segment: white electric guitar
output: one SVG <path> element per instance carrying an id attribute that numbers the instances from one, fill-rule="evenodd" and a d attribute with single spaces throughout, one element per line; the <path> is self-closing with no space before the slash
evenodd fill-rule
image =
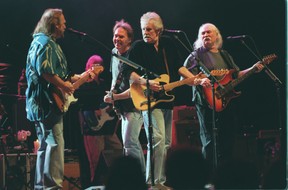
<path id="1" fill-rule="evenodd" d="M 61 89 L 49 84 L 49 86 L 48 86 L 52 99 L 53 103 L 57 104 L 56 105 L 56 106 L 61 113 L 64 113 L 68 111 L 69 106 L 73 103 L 77 102 L 78 99 L 73 96 L 75 95 L 72 94 L 70 95 L 62 91 Z M 85 72 L 81 74 L 81 79 L 77 80 L 76 82 L 72 84 L 75 90 L 77 89 L 83 84 L 87 81 L 90 76 L 88 72 L 88 71 Z M 96 65 L 91 68 L 95 75 L 99 75 L 104 69 L 104 67 L 100 65 Z"/>
<path id="2" fill-rule="evenodd" d="M 98 123 L 98 124 L 94 126 L 90 126 L 91 130 L 95 131 L 99 131 L 106 123 L 107 122 L 115 119 L 116 116 L 115 113 L 111 116 L 111 113 L 115 112 L 113 110 L 113 106 L 110 104 L 105 103 L 101 104 L 105 106 L 106 107 L 100 108 L 100 115 L 98 115 L 96 110 L 95 109 L 94 113 L 97 119 Z"/>

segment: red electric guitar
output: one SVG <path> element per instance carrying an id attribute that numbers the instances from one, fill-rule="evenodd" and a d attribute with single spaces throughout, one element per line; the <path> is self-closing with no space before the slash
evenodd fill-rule
<path id="1" fill-rule="evenodd" d="M 223 77 L 219 82 L 222 86 L 222 87 L 216 83 L 215 83 L 214 87 L 215 91 L 215 111 L 218 112 L 223 111 L 226 107 L 230 101 L 230 100 L 239 96 L 240 96 L 241 92 L 236 92 L 234 89 L 235 87 L 247 78 L 253 74 L 258 70 L 255 67 L 240 77 L 236 79 L 233 80 L 232 75 L 235 71 L 236 70 L 230 70 L 229 73 L 224 76 Z M 210 108 L 213 109 L 213 98 L 212 91 L 211 87 L 203 87 L 204 94 Z M 272 61 L 278 57 L 274 54 L 270 54 L 272 55 L 265 56 L 262 61 L 261 64 L 268 64 L 272 62 Z"/>

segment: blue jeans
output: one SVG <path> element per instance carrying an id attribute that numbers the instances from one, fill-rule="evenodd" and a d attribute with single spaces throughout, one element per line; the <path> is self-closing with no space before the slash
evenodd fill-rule
<path id="1" fill-rule="evenodd" d="M 125 153 L 126 156 L 131 156 L 139 160 L 143 173 L 145 172 L 145 160 L 144 155 L 141 144 L 139 140 L 139 136 L 141 131 L 141 128 L 143 124 L 143 120 L 141 112 L 136 111 L 134 112 L 125 112 L 122 116 L 121 114 L 122 122 L 121 120 L 122 130 L 122 134 L 123 146 Z"/>
<path id="2" fill-rule="evenodd" d="M 154 170 L 154 183 L 157 184 L 161 183 L 162 185 L 166 180 L 164 168 L 165 166 L 165 161 L 168 148 L 171 146 L 172 132 L 172 120 L 173 110 L 163 109 L 154 109 L 151 113 L 151 123 L 153 131 L 152 142 L 153 146 Z M 149 140 L 147 146 L 148 146 L 146 166 L 146 182 L 151 184 L 151 170 L 150 155 L 151 153 Z M 144 125 L 147 138 L 149 139 L 149 126 L 148 115 L 148 111 L 143 111 Z"/>
<path id="3" fill-rule="evenodd" d="M 63 126 L 63 120 L 62 116 L 56 116 L 52 114 L 43 122 L 35 122 L 36 131 L 39 143 L 39 148 L 37 152 L 37 157 L 35 175 L 34 190 L 57 190 L 62 188 L 62 185 L 64 173 L 64 149 Z"/>

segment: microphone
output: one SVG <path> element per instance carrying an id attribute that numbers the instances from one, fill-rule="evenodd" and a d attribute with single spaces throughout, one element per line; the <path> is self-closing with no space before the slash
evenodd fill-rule
<path id="1" fill-rule="evenodd" d="M 248 37 L 247 35 L 241 35 L 237 36 L 228 36 L 227 38 L 228 40 L 233 39 L 242 39 Z"/>
<path id="2" fill-rule="evenodd" d="M 67 31 L 74 34 L 82 36 L 86 36 L 87 34 L 86 33 L 75 30 L 72 28 L 68 28 Z"/>
<path id="3" fill-rule="evenodd" d="M 183 31 L 179 30 L 176 30 L 164 29 L 165 32 L 176 33 L 181 33 Z"/>

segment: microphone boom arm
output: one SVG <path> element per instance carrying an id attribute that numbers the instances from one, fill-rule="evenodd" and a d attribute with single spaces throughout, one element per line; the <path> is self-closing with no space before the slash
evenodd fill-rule
<path id="1" fill-rule="evenodd" d="M 155 78 L 159 78 L 161 76 L 148 70 L 136 63 L 135 63 L 128 59 L 122 56 L 115 53 L 112 53 L 112 56 L 114 56 L 121 61 L 134 68 L 141 71 L 145 71 L 146 74 L 146 71 L 148 75 L 151 75 L 155 77 Z"/>
<path id="2" fill-rule="evenodd" d="M 282 85 L 282 83 L 278 77 L 274 74 L 266 64 L 263 64 L 263 65 L 265 69 L 265 73 L 276 83 L 274 84 Z M 256 55 L 246 43 L 242 40 L 241 39 L 241 43 L 255 56 L 261 63 L 262 59 L 258 56 Z"/>

